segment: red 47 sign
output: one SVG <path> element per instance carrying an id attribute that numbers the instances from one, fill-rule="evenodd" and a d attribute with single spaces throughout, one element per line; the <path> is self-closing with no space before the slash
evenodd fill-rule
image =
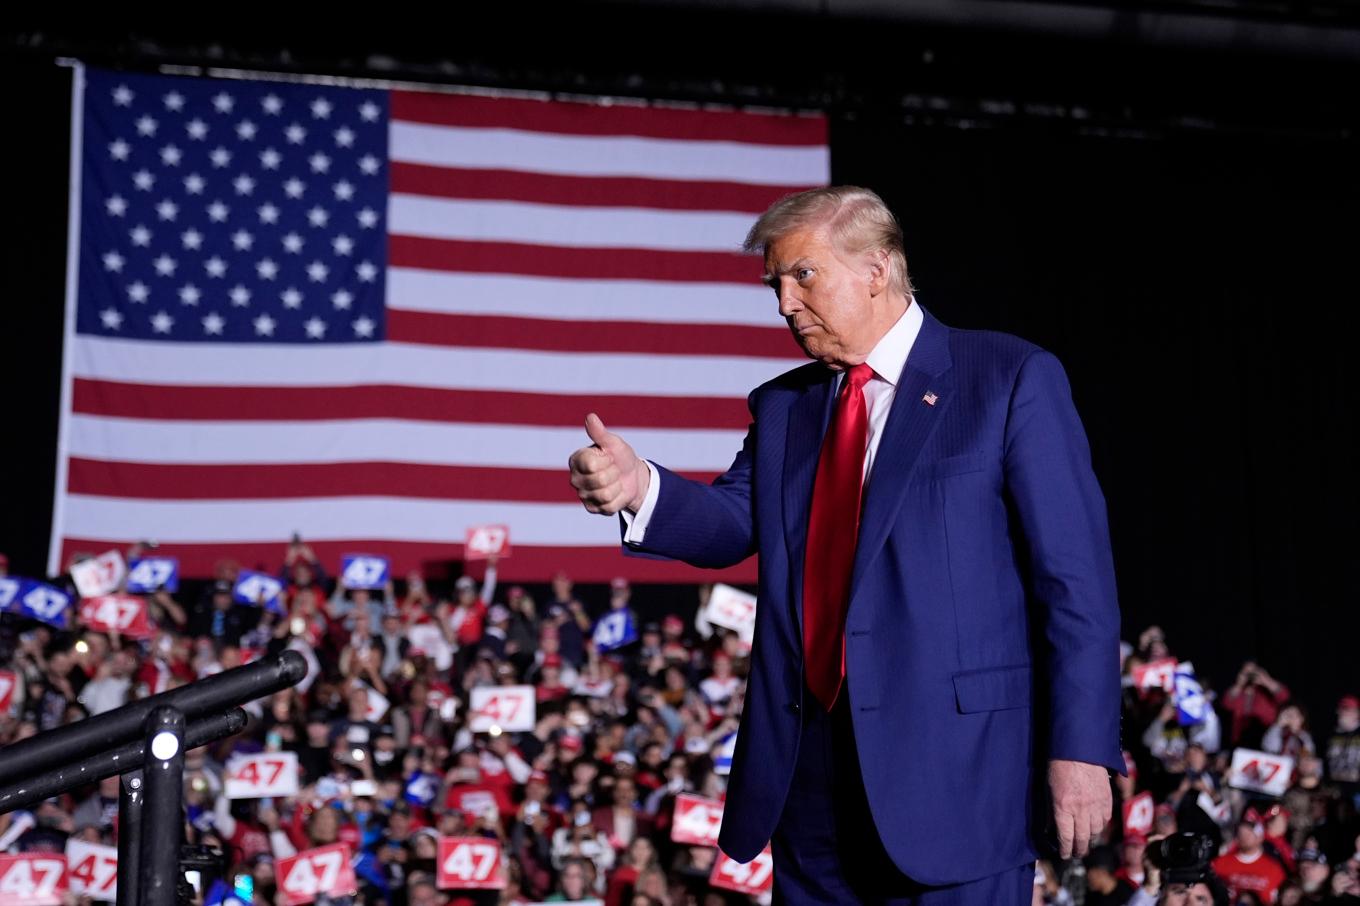
<path id="1" fill-rule="evenodd" d="M 1248 749 L 1239 748 L 1234 750 L 1227 783 L 1233 787 L 1274 796 L 1282 796 L 1288 788 L 1294 768 L 1294 758 Z"/>
<path id="2" fill-rule="evenodd" d="M 17 675 L 11 671 L 5 670 L 0 670 L 0 715 L 8 714 L 13 703 L 13 694 L 17 680 Z"/>
<path id="3" fill-rule="evenodd" d="M 1122 810 L 1125 834 L 1134 832 L 1146 835 L 1150 833 L 1152 828 L 1155 814 L 1155 803 L 1151 793 L 1145 791 L 1135 796 L 1123 803 Z"/>
<path id="4" fill-rule="evenodd" d="M 116 897 L 118 860 L 116 847 L 90 843 L 72 838 L 67 841 L 66 850 L 70 893 L 87 896 L 98 901 L 114 901 Z"/>
<path id="5" fill-rule="evenodd" d="M 486 559 L 493 554 L 504 559 L 510 555 L 509 529 L 507 525 L 480 525 L 468 528 L 465 543 L 464 560 Z"/>
<path id="6" fill-rule="evenodd" d="M 443 889 L 504 889 L 507 884 L 500 865 L 501 851 L 498 841 L 479 837 L 440 837 L 439 842 L 436 886 Z"/>
<path id="7" fill-rule="evenodd" d="M 0 906 L 59 906 L 68 890 L 67 865 L 65 855 L 40 854 L 0 855 Z"/>
<path id="8" fill-rule="evenodd" d="M 682 794 L 677 797 L 671 831 L 671 839 L 679 843 L 712 846 L 717 846 L 719 831 L 723 815 L 723 803 L 690 794 Z"/>
<path id="9" fill-rule="evenodd" d="M 1133 677 L 1136 688 L 1140 691 L 1158 688 L 1170 691 L 1174 690 L 1174 677 L 1178 663 L 1175 658 L 1163 658 L 1134 668 Z"/>
<path id="10" fill-rule="evenodd" d="M 292 796 L 298 793 L 299 764 L 295 752 L 256 753 L 235 758 L 228 762 L 225 793 L 228 799 L 239 799 Z"/>
<path id="11" fill-rule="evenodd" d="M 323 894 L 341 896 L 353 894 L 357 889 L 356 879 L 350 859 L 348 845 L 343 842 L 306 851 L 279 861 L 277 871 L 279 889 L 283 891 L 288 906 L 298 906 L 311 902 Z"/>
<path id="12" fill-rule="evenodd" d="M 470 692 L 470 731 L 475 732 L 489 732 L 493 726 L 509 732 L 530 731 L 534 729 L 536 717 L 535 688 L 528 685 L 513 686 L 475 687 Z"/>
<path id="13" fill-rule="evenodd" d="M 82 603 L 79 612 L 81 624 L 87 628 L 100 632 L 115 632 L 133 639 L 146 639 L 152 635 L 145 600 L 135 596 L 112 594 L 85 599 Z"/>
<path id="14" fill-rule="evenodd" d="M 772 889 L 773 875 L 773 862 L 769 845 L 749 863 L 738 863 L 719 850 L 709 881 L 710 885 L 754 896 L 763 895 Z"/>

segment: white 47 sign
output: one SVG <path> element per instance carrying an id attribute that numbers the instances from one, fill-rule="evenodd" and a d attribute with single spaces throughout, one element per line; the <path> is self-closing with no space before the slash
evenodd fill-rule
<path id="1" fill-rule="evenodd" d="M 116 848 L 69 838 L 66 848 L 66 855 L 69 868 L 69 888 L 72 893 L 87 896 L 95 900 L 114 901 L 116 897 L 118 861 Z"/>
<path id="2" fill-rule="evenodd" d="M 290 906 L 299 906 L 313 901 L 320 895 L 352 895 L 357 889 L 356 879 L 350 859 L 347 843 L 337 843 L 303 852 L 278 862 L 278 884 Z"/>
<path id="3" fill-rule="evenodd" d="M 508 732 L 530 731 L 534 729 L 536 718 L 535 687 L 526 685 L 515 686 L 473 687 L 470 696 L 471 719 L 470 728 L 472 732 L 488 732 L 494 726 Z"/>
<path id="4" fill-rule="evenodd" d="M 240 799 L 290 796 L 298 794 L 299 762 L 294 752 L 256 753 L 234 759 L 228 763 L 225 790 L 227 799 Z"/>
<path id="5" fill-rule="evenodd" d="M 1277 796 L 1282 796 L 1288 788 L 1294 768 L 1294 758 L 1254 750 L 1238 748 L 1234 750 L 1229 775 L 1229 785 L 1236 788 Z"/>
<path id="6" fill-rule="evenodd" d="M 496 841 L 478 837 L 441 837 L 439 841 L 437 887 L 445 889 L 503 889 L 506 883 L 504 875 L 500 868 L 501 848 Z"/>
<path id="7" fill-rule="evenodd" d="M 773 862 L 770 848 L 768 846 L 749 863 L 738 863 L 719 850 L 709 881 L 711 886 L 719 887 L 754 896 L 761 896 L 771 890 Z"/>
<path id="8" fill-rule="evenodd" d="M 63 900 L 68 888 L 67 879 L 67 863 L 64 855 L 39 854 L 24 854 L 20 855 L 0 855 L 0 906 L 58 906 Z"/>

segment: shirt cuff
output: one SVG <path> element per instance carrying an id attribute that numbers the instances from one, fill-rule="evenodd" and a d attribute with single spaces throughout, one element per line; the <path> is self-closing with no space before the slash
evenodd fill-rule
<path id="1" fill-rule="evenodd" d="M 626 544 L 641 544 L 658 498 L 660 481 L 659 474 L 656 468 L 650 461 L 644 460 L 650 475 L 649 485 L 642 505 L 636 514 L 631 514 L 626 509 L 619 512 L 628 528 L 623 539 Z"/>

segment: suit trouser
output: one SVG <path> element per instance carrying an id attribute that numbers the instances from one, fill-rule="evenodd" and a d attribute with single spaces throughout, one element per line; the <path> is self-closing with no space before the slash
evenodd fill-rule
<path id="1" fill-rule="evenodd" d="M 803 723 L 796 767 L 786 804 L 771 842 L 774 874 L 773 903 L 791 906 L 810 904 L 881 904 L 895 906 L 1027 906 L 1032 903 L 1034 872 L 1033 862 L 973 882 L 933 888 L 913 881 L 896 867 L 884 848 L 868 806 L 855 745 L 847 687 L 843 687 L 832 713 L 827 714 L 808 690 L 804 695 Z"/>

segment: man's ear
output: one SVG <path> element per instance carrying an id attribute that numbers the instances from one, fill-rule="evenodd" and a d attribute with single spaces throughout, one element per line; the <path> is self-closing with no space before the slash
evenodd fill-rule
<path id="1" fill-rule="evenodd" d="M 887 290 L 891 284 L 892 278 L 892 265 L 890 257 L 886 250 L 880 249 L 871 254 L 869 261 L 868 277 L 871 295 L 878 296 Z"/>

